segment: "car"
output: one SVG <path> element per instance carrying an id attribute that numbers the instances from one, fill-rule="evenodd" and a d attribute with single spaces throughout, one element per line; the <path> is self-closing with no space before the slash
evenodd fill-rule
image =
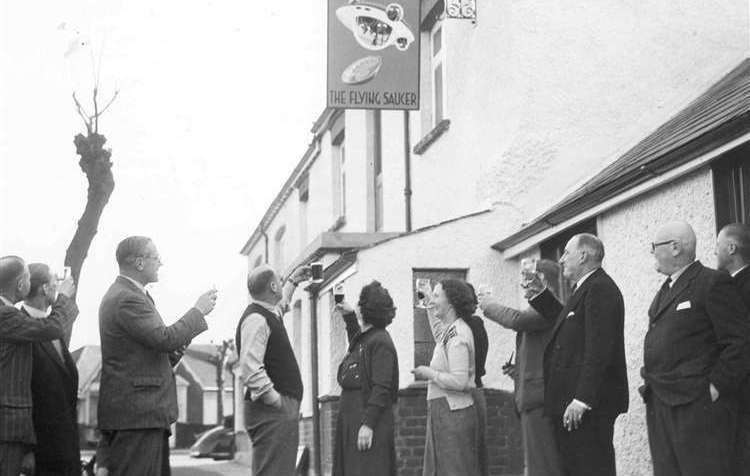
<path id="1" fill-rule="evenodd" d="M 227 459 L 232 459 L 235 453 L 234 438 L 234 431 L 230 428 L 223 426 L 217 426 L 200 434 L 195 442 L 190 449 L 190 456 L 194 458 L 212 458 L 216 460 Z"/>

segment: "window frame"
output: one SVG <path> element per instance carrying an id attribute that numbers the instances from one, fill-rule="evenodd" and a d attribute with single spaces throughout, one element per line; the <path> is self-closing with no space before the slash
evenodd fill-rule
<path id="1" fill-rule="evenodd" d="M 446 78 L 446 51 L 444 23 L 442 16 L 432 26 L 429 32 L 430 44 L 429 52 L 430 58 L 430 80 L 432 88 L 431 101 L 432 106 L 431 111 L 432 120 L 431 125 L 434 128 L 448 117 L 447 109 Z M 438 84 L 436 80 L 436 70 L 440 68 L 440 95 L 439 108 L 440 114 L 438 114 Z M 439 35 L 439 48 L 437 52 L 435 50 L 435 38 Z"/>

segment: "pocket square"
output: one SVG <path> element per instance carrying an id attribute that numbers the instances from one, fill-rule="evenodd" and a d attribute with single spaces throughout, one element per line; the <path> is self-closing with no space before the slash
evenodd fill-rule
<path id="1" fill-rule="evenodd" d="M 691 304 L 690 301 L 684 301 L 686 302 L 679 303 L 676 308 L 677 312 L 678 311 L 691 308 Z"/>
<path id="2" fill-rule="evenodd" d="M 573 317 L 576 314 L 572 311 L 567 314 L 566 319 Z"/>

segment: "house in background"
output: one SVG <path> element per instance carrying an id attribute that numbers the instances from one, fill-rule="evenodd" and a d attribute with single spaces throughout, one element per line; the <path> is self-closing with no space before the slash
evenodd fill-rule
<path id="1" fill-rule="evenodd" d="M 188 447 L 194 442 L 197 435 L 210 428 L 223 423 L 218 417 L 217 408 L 218 394 L 215 359 L 218 354 L 216 346 L 209 344 L 194 344 L 189 346 L 175 370 L 178 407 L 178 420 L 173 426 L 170 441 L 172 447 Z M 101 350 L 99 346 L 85 346 L 73 352 L 72 356 L 79 373 L 78 406 L 78 423 L 83 448 L 95 446 L 98 437 L 96 432 L 97 422 L 97 411 L 101 370 Z M 233 415 L 233 375 L 224 369 L 223 412 L 224 418 Z"/>

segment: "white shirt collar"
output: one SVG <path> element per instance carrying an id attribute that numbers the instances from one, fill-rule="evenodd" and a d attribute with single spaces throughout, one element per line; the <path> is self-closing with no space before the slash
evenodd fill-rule
<path id="1" fill-rule="evenodd" d="M 732 273 L 731 274 L 732 277 L 735 277 L 746 268 L 750 265 L 745 265 L 736 271 Z"/>
<path id="2" fill-rule="evenodd" d="M 671 274 L 670 276 L 671 280 L 670 285 L 669 283 L 670 288 L 673 287 L 678 278 L 684 273 L 686 269 L 696 262 L 695 260 L 687 265 Z"/>
<path id="3" fill-rule="evenodd" d="M 600 268 L 595 268 L 595 269 L 587 273 L 580 278 L 579 279 L 576 283 L 576 289 L 579 289 L 586 279 L 599 269 Z"/>
<path id="4" fill-rule="evenodd" d="M 25 310 L 31 317 L 36 318 L 46 318 L 49 314 L 48 310 L 41 310 L 29 305 L 24 302 L 21 304 L 21 308 Z"/>
<path id="5" fill-rule="evenodd" d="M 265 302 L 253 299 L 252 302 L 275 314 L 275 315 L 280 316 L 280 310 L 278 305 L 275 306 Z"/>
<path id="6" fill-rule="evenodd" d="M 13 306 L 13 303 L 11 302 L 3 296 L 0 295 L 0 302 L 1 302 L 5 305 L 9 306 Z"/>
<path id="7" fill-rule="evenodd" d="M 135 280 L 127 276 L 120 274 L 120 277 L 124 278 L 132 283 L 140 290 L 145 294 L 147 294 L 147 292 L 145 288 L 142 284 Z"/>

